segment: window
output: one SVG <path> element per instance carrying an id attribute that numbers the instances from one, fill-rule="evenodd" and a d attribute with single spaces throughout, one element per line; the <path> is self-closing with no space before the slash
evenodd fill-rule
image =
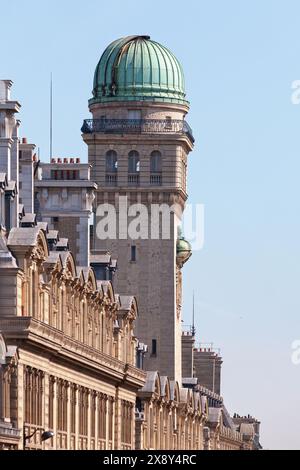
<path id="1" fill-rule="evenodd" d="M 154 151 L 151 153 L 150 162 L 150 169 L 151 173 L 157 172 L 161 172 L 162 167 L 161 160 L 161 153 L 158 151 Z"/>
<path id="2" fill-rule="evenodd" d="M 132 246 L 131 247 L 131 261 L 134 262 L 136 261 L 136 246 L 134 245 Z"/>
<path id="3" fill-rule="evenodd" d="M 158 151 L 154 151 L 151 153 L 150 160 L 150 184 L 153 185 L 161 185 L 162 183 L 162 162 L 161 153 Z"/>
<path id="4" fill-rule="evenodd" d="M 137 151 L 133 150 L 129 152 L 128 157 L 128 172 L 131 173 L 138 173 L 140 170 L 140 163 L 139 154 Z"/>
<path id="5" fill-rule="evenodd" d="M 111 150 L 106 153 L 106 183 L 111 186 L 115 186 L 117 183 L 117 172 L 118 164 L 117 153 L 113 150 Z"/>
<path id="6" fill-rule="evenodd" d="M 151 354 L 152 356 L 156 356 L 157 354 L 157 341 L 156 339 L 152 339 L 152 345 Z"/>
<path id="7" fill-rule="evenodd" d="M 106 153 L 106 171 L 109 172 L 117 172 L 118 163 L 117 158 L 117 153 L 113 150 L 111 150 Z"/>

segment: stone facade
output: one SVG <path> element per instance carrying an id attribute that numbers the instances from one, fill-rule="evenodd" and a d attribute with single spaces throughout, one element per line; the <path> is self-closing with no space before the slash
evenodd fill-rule
<path id="1" fill-rule="evenodd" d="M 83 449 L 238 450 L 259 448 L 259 423 L 252 418 L 231 418 L 220 395 L 220 358 L 205 357 L 194 349 L 195 331 L 182 333 L 182 267 L 191 255 L 190 247 L 177 230 L 186 201 L 187 157 L 193 146 L 194 139 L 185 118 L 189 108 L 183 92 L 180 65 L 170 54 L 168 61 L 177 67 L 178 77 L 173 69 L 173 95 L 164 89 L 162 102 L 146 99 L 142 101 L 114 102 L 115 83 L 94 88 L 101 95 L 89 101 L 93 120 L 86 120 L 82 127 L 83 139 L 88 147 L 88 164 L 83 164 L 77 159 L 58 158 L 43 164 L 35 154 L 35 145 L 19 138 L 19 121 L 14 117 L 21 105 L 10 99 L 11 80 L 0 81 L 0 449 Z M 120 235 L 123 229 L 118 223 L 115 239 L 101 239 L 96 231 L 102 216 L 98 212 L 99 205 L 111 203 L 120 219 L 124 197 L 127 204 L 144 204 L 150 216 L 154 204 L 170 207 L 170 236 L 165 240 L 160 224 L 157 238 L 142 237 L 132 240 Z M 212 358 L 218 360 L 218 368 L 211 369 Z M 142 228 L 150 232 L 153 226 L 150 221 Z M 44 440 L 45 430 L 53 437 Z M 132 219 L 131 215 L 125 224 L 127 230 Z"/>
<path id="2" fill-rule="evenodd" d="M 49 164 L 40 162 L 39 169 L 35 183 L 35 197 L 38 220 L 47 222 L 50 228 L 58 231 L 68 238 L 70 248 L 75 257 L 77 264 L 81 266 L 85 266 L 89 265 L 90 244 L 90 231 L 93 201 L 95 197 L 94 192 L 97 187 L 95 183 L 90 180 L 90 165 L 86 164 L 81 164 L 79 159 L 70 158 L 56 159 L 52 158 L 52 162 Z"/>
<path id="3" fill-rule="evenodd" d="M 13 423 L 19 429 L 23 429 L 27 436 L 37 429 L 36 436 L 25 445 L 29 448 L 41 448 L 40 435 L 43 429 L 53 431 L 56 437 L 44 444 L 42 448 L 83 449 L 111 448 L 130 449 L 134 446 L 134 418 L 136 394 L 144 382 L 144 372 L 135 367 L 135 354 L 137 341 L 133 335 L 133 326 L 137 313 L 137 307 L 134 298 L 116 296 L 110 283 L 97 281 L 91 268 L 76 268 L 73 257 L 70 252 L 49 251 L 45 231 L 38 227 L 11 229 L 6 246 L 14 257 L 18 266 L 0 266 L 0 272 L 6 276 L 7 283 L 16 287 L 17 301 L 11 310 L 7 310 L 5 300 L 0 296 L 0 328 L 8 346 L 15 347 L 16 353 L 3 372 L 4 382 L 9 384 L 9 403 L 5 402 L 2 408 L 4 421 Z"/>
<path id="4" fill-rule="evenodd" d="M 118 226 L 116 239 L 98 240 L 96 228 L 93 245 L 95 253 L 104 247 L 118 259 L 119 268 L 115 282 L 118 290 L 124 292 L 135 290 L 138 301 L 140 314 L 137 324 L 137 335 L 152 350 L 146 359 L 146 369 L 157 370 L 173 379 L 181 381 L 181 313 L 176 300 L 176 287 L 177 267 L 176 263 L 177 221 L 173 210 L 170 215 L 170 239 L 162 239 L 161 232 L 157 240 L 150 237 L 151 227 L 150 217 L 153 205 L 178 206 L 182 212 L 186 198 L 186 169 L 187 155 L 192 148 L 192 141 L 188 135 L 174 128 L 174 133 L 168 129 L 157 132 L 140 131 L 138 135 L 129 131 L 108 133 L 102 132 L 87 132 L 83 127 L 83 138 L 87 145 L 89 162 L 92 166 L 92 177 L 98 184 L 95 205 L 110 204 L 114 206 L 118 216 L 121 210 L 119 197 L 126 198 L 127 206 L 140 203 L 145 206 L 149 215 L 149 225 L 144 228 L 150 236 L 133 240 L 121 235 Z M 129 105 L 122 103 L 115 103 L 91 106 L 91 111 L 95 120 L 102 114 L 108 120 L 117 115 L 119 120 L 124 117 L 125 125 L 131 110 L 135 109 L 141 113 L 142 119 L 149 120 L 153 119 L 164 122 L 167 116 L 182 120 L 187 111 L 187 107 L 168 104 L 162 105 L 137 102 Z M 129 161 L 131 151 L 135 152 L 139 159 L 139 167 L 135 174 L 130 174 Z M 107 158 L 112 151 L 117 159 L 117 172 L 107 168 Z M 162 158 L 158 171 L 154 172 L 150 162 L 154 151 Z M 131 258 L 132 246 L 136 252 L 135 260 Z M 96 226 L 102 217 L 96 215 Z M 147 314 L 151 310 L 151 317 Z"/>

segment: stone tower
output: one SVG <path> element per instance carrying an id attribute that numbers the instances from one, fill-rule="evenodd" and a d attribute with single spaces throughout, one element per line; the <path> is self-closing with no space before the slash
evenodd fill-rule
<path id="1" fill-rule="evenodd" d="M 187 157 L 193 146 L 192 132 L 185 119 L 190 106 L 185 98 L 184 77 L 182 68 L 175 56 L 167 48 L 145 36 L 129 36 L 115 41 L 108 46 L 102 55 L 95 71 L 93 90 L 93 96 L 89 101 L 89 108 L 93 118 L 85 120 L 82 129 L 83 139 L 88 147 L 88 159 L 93 168 L 91 177 L 98 185 L 95 204 L 96 211 L 94 237 L 91 247 L 93 253 L 107 249 L 118 259 L 118 269 L 115 281 L 116 288 L 121 294 L 136 293 L 139 309 L 139 318 L 137 324 L 137 334 L 140 340 L 149 345 L 145 363 L 146 370 L 159 370 L 161 375 L 167 375 L 172 379 L 181 380 L 181 267 L 191 254 L 190 246 L 178 233 L 178 220 L 175 214 L 174 205 L 182 211 L 187 198 L 186 185 Z M 98 228 L 103 226 L 100 222 L 109 210 L 104 204 L 110 204 L 115 208 L 117 216 L 116 237 L 112 226 L 106 241 Z M 145 216 L 145 209 L 149 219 L 135 225 L 141 237 L 132 236 L 127 230 L 137 215 Z M 172 208 L 169 223 L 167 212 L 155 219 L 162 209 Z"/>

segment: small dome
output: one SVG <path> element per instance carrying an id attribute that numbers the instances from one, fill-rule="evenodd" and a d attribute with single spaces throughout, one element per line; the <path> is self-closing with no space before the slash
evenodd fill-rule
<path id="1" fill-rule="evenodd" d="M 120 101 L 151 101 L 188 104 L 185 97 L 184 75 L 181 65 L 171 51 L 153 40 L 148 36 L 130 36 L 114 41 L 105 49 L 95 70 L 93 90 L 93 97 L 88 104 Z"/>
<path id="2" fill-rule="evenodd" d="M 192 254 L 192 251 L 191 244 L 181 236 L 177 239 L 176 250 L 176 258 L 178 263 L 182 265 L 183 264 L 189 259 Z"/>

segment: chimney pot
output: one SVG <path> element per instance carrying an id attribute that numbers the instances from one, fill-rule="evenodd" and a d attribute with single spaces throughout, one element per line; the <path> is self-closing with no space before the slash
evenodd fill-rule
<path id="1" fill-rule="evenodd" d="M 64 158 L 64 163 L 68 163 L 68 158 Z"/>
<path id="2" fill-rule="evenodd" d="M 27 138 L 25 137 L 22 138 L 22 143 L 25 144 L 27 144 Z"/>
<path id="3" fill-rule="evenodd" d="M 80 158 L 76 158 L 76 163 L 80 163 Z"/>
<path id="4" fill-rule="evenodd" d="M 70 163 L 74 163 L 74 158 L 70 158 Z"/>
<path id="5" fill-rule="evenodd" d="M 61 158 L 58 158 L 57 161 L 57 163 L 62 163 L 62 162 Z"/>

